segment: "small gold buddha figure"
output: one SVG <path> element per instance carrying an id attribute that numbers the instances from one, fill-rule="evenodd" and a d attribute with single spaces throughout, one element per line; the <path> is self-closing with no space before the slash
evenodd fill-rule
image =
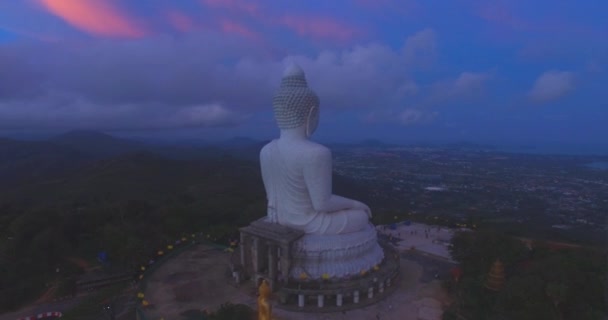
<path id="1" fill-rule="evenodd" d="M 272 308 L 270 302 L 271 290 L 267 280 L 263 280 L 259 288 L 259 295 L 257 300 L 258 308 L 258 320 L 271 320 L 271 314 Z"/>

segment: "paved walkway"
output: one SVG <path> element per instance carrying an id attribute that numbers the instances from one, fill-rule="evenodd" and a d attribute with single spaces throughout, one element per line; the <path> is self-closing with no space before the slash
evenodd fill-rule
<path id="1" fill-rule="evenodd" d="M 390 226 L 381 225 L 376 227 L 380 234 L 388 236 L 394 239 L 393 243 L 396 245 L 399 251 L 411 250 L 413 247 L 417 251 L 419 251 L 445 259 L 453 263 L 447 246 L 454 234 L 454 229 L 417 223 L 411 223 L 409 226 L 402 223 L 395 223 L 395 229 L 391 229 Z"/>
<path id="2" fill-rule="evenodd" d="M 201 310 L 213 310 L 226 301 L 247 304 L 256 309 L 255 288 L 247 285 L 238 288 L 230 284 L 226 271 L 228 267 L 229 257 L 228 253 L 211 250 L 204 245 L 199 245 L 167 262 L 157 270 L 149 279 L 145 297 L 153 305 L 145 311 L 150 319 L 184 319 L 179 315 L 188 311 Z M 377 319 L 392 320 L 441 320 L 442 308 L 449 301 L 438 280 L 423 281 L 423 266 L 418 262 L 406 258 L 401 260 L 401 277 L 398 288 L 394 293 L 378 303 L 364 308 L 343 312 L 322 314 L 289 312 L 275 308 L 274 315 L 277 320 L 306 320 L 325 319 L 372 320 Z"/>

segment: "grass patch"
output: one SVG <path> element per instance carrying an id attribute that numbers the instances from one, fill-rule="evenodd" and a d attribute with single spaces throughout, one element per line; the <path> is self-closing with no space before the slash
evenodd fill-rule
<path id="1" fill-rule="evenodd" d="M 80 320 L 86 317 L 97 316 L 103 313 L 102 306 L 104 302 L 120 294 L 124 290 L 126 289 L 127 285 L 123 283 L 110 286 L 100 289 L 96 292 L 91 294 L 88 298 L 73 308 L 65 312 L 61 320 Z"/>

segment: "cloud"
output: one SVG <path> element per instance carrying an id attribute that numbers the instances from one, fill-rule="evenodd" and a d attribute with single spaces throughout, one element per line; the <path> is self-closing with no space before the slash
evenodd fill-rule
<path id="1" fill-rule="evenodd" d="M 400 124 L 407 126 L 430 123 L 438 116 L 438 112 L 409 108 L 404 110 L 398 115 L 397 119 Z"/>
<path id="2" fill-rule="evenodd" d="M 129 17 L 112 4 L 112 1 L 104 0 L 90 0 L 86 1 L 78 0 L 38 0 L 38 3 L 50 13 L 63 20 L 74 27 L 91 34 L 96 35 L 112 37 L 137 38 L 145 35 L 146 31 Z"/>
<path id="3" fill-rule="evenodd" d="M 301 36 L 309 37 L 315 40 L 332 40 L 346 42 L 354 39 L 363 33 L 360 29 L 329 17 L 292 15 L 285 15 L 276 20 L 276 24 L 286 26 Z"/>
<path id="4" fill-rule="evenodd" d="M 244 25 L 232 20 L 227 19 L 223 19 L 219 22 L 222 32 L 229 34 L 235 34 L 254 41 L 262 41 L 262 38 L 260 34 L 247 27 Z"/>
<path id="5" fill-rule="evenodd" d="M 403 49 L 406 61 L 414 61 L 420 64 L 427 65 L 431 63 L 436 59 L 437 53 L 437 41 L 435 32 L 431 29 L 427 28 L 413 35 L 408 38 Z"/>
<path id="6" fill-rule="evenodd" d="M 82 97 L 61 93 L 55 93 L 32 101 L 0 102 L 0 128 L 12 130 L 29 129 L 66 129 L 132 130 L 165 129 L 195 127 L 221 127 L 238 125 L 247 119 L 248 115 L 235 112 L 219 104 L 188 106 L 176 109 L 166 105 L 150 104 L 125 104 L 108 106 L 94 103 Z"/>
<path id="7" fill-rule="evenodd" d="M 369 113 L 362 119 L 364 123 L 377 124 L 395 123 L 399 125 L 406 126 L 423 125 L 432 123 L 438 116 L 439 112 L 428 109 L 420 108 L 413 108 L 409 107 L 404 109 L 382 110 L 376 110 Z"/>
<path id="8" fill-rule="evenodd" d="M 456 96 L 467 95 L 475 92 L 481 89 L 485 81 L 489 79 L 489 75 L 485 73 L 463 72 L 451 83 L 449 90 L 451 94 Z"/>
<path id="9" fill-rule="evenodd" d="M 592 60 L 587 62 L 585 68 L 586 72 L 593 73 L 601 73 L 603 72 L 605 68 L 601 63 L 596 60 Z"/>
<path id="10" fill-rule="evenodd" d="M 422 43 L 405 39 L 401 48 L 394 49 L 388 46 L 372 43 L 341 50 L 325 50 L 315 55 L 294 55 L 271 58 L 253 42 L 242 41 L 241 36 L 210 32 L 195 32 L 174 37 L 166 35 L 128 41 L 105 39 L 88 39 L 74 44 L 52 43 L 19 44 L 0 46 L 0 82 L 6 85 L 0 88 L 0 128 L 13 127 L 31 128 L 55 126 L 70 127 L 142 128 L 153 127 L 232 125 L 246 121 L 247 116 L 259 112 L 271 112 L 272 96 L 279 83 L 286 60 L 295 60 L 305 69 L 311 87 L 320 95 L 322 110 L 352 108 L 360 110 L 401 109 L 404 101 L 418 95 L 419 87 L 410 74 L 419 56 L 406 54 Z"/>
<path id="11" fill-rule="evenodd" d="M 575 78 L 573 72 L 551 70 L 553 71 L 548 71 L 540 75 L 536 80 L 528 95 L 531 100 L 538 102 L 546 102 L 555 100 L 567 94 L 573 90 Z"/>
<path id="12" fill-rule="evenodd" d="M 471 72 L 467 71 L 459 74 L 457 78 L 439 81 L 432 86 L 429 100 L 426 102 L 430 106 L 443 103 L 448 100 L 459 100 L 461 101 L 478 97 L 483 95 L 486 82 L 492 78 L 491 74 L 483 72 Z"/>
<path id="13" fill-rule="evenodd" d="M 251 1 L 245 0 L 201 0 L 201 3 L 205 6 L 209 8 L 218 9 L 224 9 L 229 11 L 243 13 L 254 16 L 259 16 L 260 12 L 260 9 L 257 3 Z"/>
<path id="14" fill-rule="evenodd" d="M 196 29 L 196 24 L 190 17 L 183 13 L 177 10 L 171 10 L 166 14 L 169 22 L 172 27 L 181 32 L 190 32 Z"/>

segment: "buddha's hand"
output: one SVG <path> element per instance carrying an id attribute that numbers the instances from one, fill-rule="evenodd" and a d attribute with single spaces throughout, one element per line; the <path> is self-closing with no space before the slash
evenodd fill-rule
<path id="1" fill-rule="evenodd" d="M 354 203 L 354 208 L 364 210 L 362 211 L 366 212 L 369 218 L 373 218 L 372 217 L 371 209 L 365 204 L 359 201 L 355 200 L 354 199 L 355 205 Z"/>

